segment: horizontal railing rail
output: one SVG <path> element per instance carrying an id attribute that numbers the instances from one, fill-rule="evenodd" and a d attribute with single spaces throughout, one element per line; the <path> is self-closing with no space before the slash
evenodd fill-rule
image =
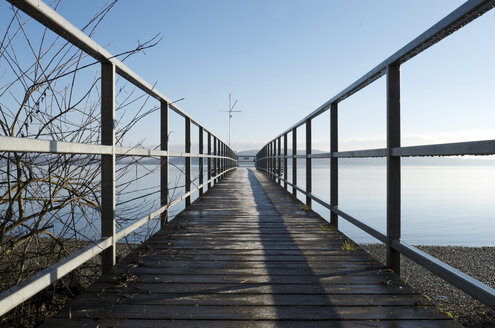
<path id="1" fill-rule="evenodd" d="M 495 289 L 490 287 L 410 245 L 401 240 L 401 158 L 420 156 L 495 155 L 495 140 L 487 140 L 453 143 L 401 147 L 400 114 L 400 66 L 407 61 L 491 9 L 495 6 L 495 0 L 470 0 L 457 9 L 339 93 L 298 122 L 267 143 L 256 155 L 256 167 L 266 173 L 286 190 L 291 186 L 294 197 L 299 192 L 306 196 L 306 205 L 311 206 L 312 200 L 330 210 L 330 223 L 338 228 L 338 218 L 341 217 L 385 244 L 387 251 L 387 265 L 400 275 L 400 254 L 403 254 L 483 303 L 495 309 Z M 338 158 L 369 158 L 378 157 L 387 158 L 386 234 L 380 232 L 348 214 L 338 207 Z M 387 148 L 346 151 L 338 151 L 338 104 L 382 76 L 386 76 L 387 102 L 386 126 Z M 330 159 L 330 203 L 322 200 L 312 194 L 312 159 Z M 312 120 L 328 111 L 330 112 L 330 152 L 324 153 L 312 154 Z M 306 159 L 306 185 L 305 190 L 297 185 L 297 159 Z M 302 126 L 306 127 L 306 154 L 299 154 L 297 150 L 297 128 Z M 288 181 L 288 159 L 292 159 L 292 181 Z M 292 133 L 292 154 L 288 155 L 288 133 Z"/>
<path id="2" fill-rule="evenodd" d="M 101 63 L 101 144 L 89 144 L 0 136 L 0 151 L 5 152 L 97 155 L 101 155 L 102 168 L 101 179 L 101 238 L 57 263 L 41 271 L 15 286 L 0 293 L 0 317 L 4 314 L 99 254 L 102 254 L 102 272 L 109 272 L 116 262 L 116 243 L 151 220 L 159 218 L 164 225 L 168 220 L 168 212 L 171 207 L 185 201 L 186 207 L 190 204 L 193 193 L 199 192 L 200 197 L 206 188 L 212 186 L 237 166 L 237 155 L 228 145 L 204 127 L 150 84 L 144 80 L 89 37 L 40 0 L 7 0 L 12 4 L 97 60 Z M 115 156 L 160 157 L 160 208 L 117 232 L 115 212 Z M 118 147 L 115 143 L 115 74 L 119 75 L 141 90 L 160 101 L 160 150 Z M 169 190 L 169 157 L 185 158 L 185 194 L 176 199 L 170 199 Z M 184 152 L 168 152 L 169 120 L 169 109 L 182 116 L 185 121 Z M 199 184 L 192 190 L 191 167 L 191 158 L 199 158 Z M 191 124 L 197 125 L 199 132 L 199 153 L 191 153 Z M 207 159 L 207 178 L 204 182 L 204 159 Z M 206 133 L 207 145 L 206 154 L 204 148 L 204 137 Z"/>

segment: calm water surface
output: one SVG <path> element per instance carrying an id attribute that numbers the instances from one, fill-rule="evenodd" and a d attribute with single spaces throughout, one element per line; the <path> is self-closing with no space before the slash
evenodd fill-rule
<path id="1" fill-rule="evenodd" d="M 489 246 L 495 246 L 495 168 L 486 166 L 409 166 L 403 165 L 402 170 L 402 237 L 404 241 L 414 244 L 441 245 Z M 348 165 L 340 165 L 339 170 L 339 208 L 349 214 L 382 232 L 386 232 L 386 170 L 384 166 Z M 330 177 L 328 167 L 313 167 L 313 190 L 315 194 L 328 202 Z M 374 238 L 340 218 L 339 222 L 341 230 L 358 243 L 377 242 Z M 328 220 L 330 212 L 317 203 L 312 208 Z M 304 181 L 305 177 L 304 169 L 298 169 L 298 181 Z M 302 194 L 297 197 L 303 200 Z"/>
<path id="2" fill-rule="evenodd" d="M 404 241 L 413 244 L 438 245 L 490 246 L 495 246 L 495 168 L 487 166 L 423 166 L 403 165 L 402 170 L 402 237 Z M 349 214 L 382 232 L 386 232 L 386 170 L 384 165 L 340 165 L 339 170 L 339 208 Z M 329 197 L 329 168 L 324 166 L 313 166 L 313 193 L 328 203 Z M 370 243 L 378 241 L 341 218 L 339 224 L 342 231 L 358 243 Z M 159 185 L 159 172 L 154 172 L 136 183 L 136 189 L 142 189 Z M 170 181 L 177 186 L 183 185 L 183 177 L 178 169 L 170 169 Z M 328 220 L 330 211 L 313 201 L 313 209 Z M 305 169 L 298 169 L 298 185 L 305 188 Z M 172 209 L 171 213 L 176 214 L 184 208 L 183 202 Z M 197 166 L 192 165 L 192 176 L 198 175 Z M 176 197 L 184 193 L 183 187 L 174 192 Z M 305 196 L 298 192 L 298 198 L 305 201 Z M 158 208 L 159 197 L 157 193 L 154 197 Z M 137 175 L 142 174 L 144 168 L 138 168 Z M 197 198 L 197 193 L 194 193 L 193 200 Z"/>

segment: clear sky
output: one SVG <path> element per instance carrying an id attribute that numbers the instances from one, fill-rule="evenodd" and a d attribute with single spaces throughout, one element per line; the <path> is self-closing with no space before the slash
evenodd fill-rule
<path id="1" fill-rule="evenodd" d="M 181 107 L 223 139 L 227 141 L 227 114 L 219 111 L 227 109 L 229 92 L 238 100 L 237 108 L 242 113 L 235 113 L 232 122 L 232 142 L 234 150 L 242 150 L 258 148 L 342 90 L 464 2 L 459 0 L 372 1 L 366 0 L 335 1 L 327 0 L 254 0 L 247 1 L 157 0 L 136 1 L 120 0 L 93 38 L 101 44 L 108 44 L 110 53 L 118 53 L 134 47 L 138 40 L 145 40 L 159 32 L 164 39 L 158 46 L 127 61 L 127 65 L 173 100 L 184 97 Z M 402 69 L 403 144 L 407 145 L 495 138 L 495 64 L 495 9 L 404 65 Z M 340 114 L 340 149 L 376 148 L 385 146 L 385 86 L 383 78 L 342 103 Z M 106 1 L 64 1 L 58 10 L 79 28 Z M 328 114 L 314 123 L 315 148 L 328 150 Z M 147 144 L 157 144 L 158 132 L 146 137 Z M 154 130 L 144 123 L 137 135 Z"/>

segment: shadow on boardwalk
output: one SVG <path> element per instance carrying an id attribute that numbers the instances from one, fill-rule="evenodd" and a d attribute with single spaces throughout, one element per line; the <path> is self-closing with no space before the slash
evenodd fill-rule
<path id="1" fill-rule="evenodd" d="M 62 311 L 45 323 L 45 327 L 169 327 L 420 327 L 457 327 L 456 323 L 443 314 L 426 299 L 407 286 L 391 272 L 384 271 L 382 266 L 370 258 L 362 249 L 344 253 L 341 248 L 345 235 L 328 228 L 328 224 L 314 212 L 299 210 L 300 203 L 261 173 L 255 170 L 237 169 L 176 217 L 173 221 L 147 241 L 137 250 L 116 266 L 112 274 L 106 275 L 76 298 Z"/>
<path id="2" fill-rule="evenodd" d="M 293 256 L 292 263 L 299 263 L 298 267 L 294 268 L 289 271 L 291 275 L 303 277 L 301 282 L 311 286 L 312 296 L 320 301 L 320 311 L 324 311 L 338 320 L 340 316 L 334 310 L 334 305 L 327 296 L 324 288 L 320 283 L 321 276 L 317 276 L 313 271 L 307 262 L 305 256 L 293 238 L 287 227 L 282 214 L 277 210 L 267 195 L 263 187 L 257 178 L 253 170 L 249 169 L 248 174 L 250 186 L 252 190 L 256 208 L 259 214 L 259 231 L 265 257 L 285 254 L 280 249 L 282 242 L 284 250 L 290 250 L 290 254 Z M 285 306 L 294 302 L 300 296 L 296 294 L 291 294 L 291 289 L 284 285 L 280 285 L 275 277 L 280 275 L 280 270 L 275 270 L 273 266 L 267 266 L 266 269 L 269 276 L 274 308 L 277 318 L 285 318 L 299 309 Z M 343 327 L 337 320 L 331 325 L 334 327 Z M 275 212 L 265 216 L 268 209 Z M 294 298 L 288 301 L 287 298 Z"/>

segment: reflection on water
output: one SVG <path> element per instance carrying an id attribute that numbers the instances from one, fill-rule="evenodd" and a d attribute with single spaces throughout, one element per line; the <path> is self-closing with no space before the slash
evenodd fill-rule
<path id="1" fill-rule="evenodd" d="M 160 208 L 160 170 L 159 165 L 143 165 L 139 164 L 123 165 L 116 164 L 116 216 L 117 220 L 116 227 L 117 232 Z M 66 207 L 60 211 L 60 220 L 54 221 L 51 229 L 54 234 L 66 238 L 76 238 L 73 233 L 77 231 L 77 239 L 93 240 L 100 237 L 101 225 L 100 212 L 96 209 L 84 209 L 88 213 L 84 213 L 77 209 L 71 214 L 71 207 Z M 169 195 L 171 202 L 185 194 L 184 166 L 170 164 L 169 169 Z M 131 242 L 140 242 L 159 229 L 159 222 L 158 218 L 136 230 L 129 240 Z M 169 210 L 169 220 L 171 220 L 185 208 L 185 201 L 181 201 Z M 199 170 L 199 165 L 191 165 L 192 189 L 196 188 L 199 184 L 198 178 Z M 193 201 L 198 198 L 199 192 L 194 192 L 191 197 Z M 72 222 L 69 230 L 67 226 L 68 222 Z"/>

